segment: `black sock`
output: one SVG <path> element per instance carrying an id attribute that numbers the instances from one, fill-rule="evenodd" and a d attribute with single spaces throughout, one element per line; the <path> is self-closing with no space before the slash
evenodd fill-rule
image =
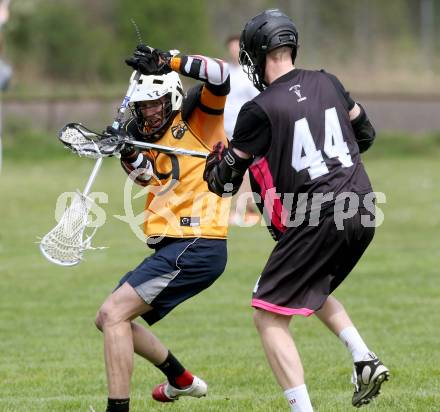
<path id="1" fill-rule="evenodd" d="M 165 374 L 170 384 L 176 388 L 180 388 L 175 379 L 180 376 L 185 372 L 185 368 L 181 364 L 173 355 L 169 350 L 167 357 L 163 363 L 159 365 L 154 365 L 159 369 Z"/>
<path id="2" fill-rule="evenodd" d="M 108 398 L 108 400 L 106 412 L 129 412 L 129 404 L 130 400 L 129 398 L 123 399 L 116 399 Z"/>

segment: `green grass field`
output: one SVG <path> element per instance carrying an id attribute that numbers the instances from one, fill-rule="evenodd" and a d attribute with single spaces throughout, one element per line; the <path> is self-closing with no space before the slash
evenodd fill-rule
<path id="1" fill-rule="evenodd" d="M 94 326 L 95 311 L 123 273 L 135 265 L 149 252 L 126 225 L 112 216 L 123 213 L 122 189 L 125 177 L 114 159 L 107 159 L 93 189 L 109 193 L 109 203 L 103 206 L 109 216 L 106 225 L 99 230 L 94 243 L 110 248 L 87 253 L 85 262 L 75 268 L 62 268 L 48 263 L 39 253 L 36 240 L 54 226 L 55 201 L 60 193 L 83 187 L 93 164 L 90 160 L 76 158 L 59 148 L 49 148 L 49 155 L 38 149 L 33 160 L 31 155 L 37 139 L 31 140 L 31 147 L 23 138 L 5 144 L 5 158 L 0 184 L 0 412 L 41 412 L 88 411 L 91 404 L 97 412 L 105 411 L 106 389 L 101 336 Z M 391 381 L 384 385 L 383 394 L 365 411 L 440 411 L 440 355 L 439 348 L 440 304 L 439 255 L 440 235 L 439 138 L 422 137 L 411 140 L 395 136 L 378 140 L 377 144 L 364 158 L 376 191 L 386 193 L 387 203 L 381 207 L 385 214 L 385 220 L 362 261 L 336 294 L 344 303 L 372 350 L 376 351 L 391 370 Z M 173 404 L 159 405 L 150 399 L 150 388 L 163 379 L 159 372 L 140 358 L 136 358 L 131 393 L 133 411 L 286 411 L 287 405 L 267 365 L 252 323 L 251 290 L 274 244 L 264 227 L 233 228 L 230 233 L 228 267 L 220 280 L 205 292 L 179 307 L 153 329 L 190 370 L 204 378 L 210 385 L 209 396 L 201 400 L 183 399 Z M 316 411 L 350 411 L 352 388 L 350 383 L 351 359 L 341 344 L 315 319 L 297 318 L 292 325 L 304 363 L 308 388 Z M 20 160 L 20 152 L 25 146 L 27 150 Z"/>

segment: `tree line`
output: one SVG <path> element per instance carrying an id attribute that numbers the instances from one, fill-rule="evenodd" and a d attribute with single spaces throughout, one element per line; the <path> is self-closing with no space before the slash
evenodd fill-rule
<path id="1" fill-rule="evenodd" d="M 225 0 L 218 2 L 202 0 L 21 0 L 11 3 L 11 17 L 3 32 L 4 53 L 24 83 L 52 81 L 87 84 L 101 84 L 116 82 L 126 78 L 127 70 L 123 61 L 134 49 L 140 38 L 143 42 L 163 49 L 176 48 L 188 53 L 195 52 L 225 57 L 224 42 L 228 35 L 238 32 L 249 18 L 267 7 L 279 7 L 292 16 L 299 29 L 302 61 L 311 65 L 337 64 L 341 66 L 355 62 L 359 67 L 382 67 L 386 70 L 410 65 L 418 70 L 424 69 L 434 72 L 440 71 L 439 52 L 439 33 L 440 3 L 434 0 L 311 0 Z"/>

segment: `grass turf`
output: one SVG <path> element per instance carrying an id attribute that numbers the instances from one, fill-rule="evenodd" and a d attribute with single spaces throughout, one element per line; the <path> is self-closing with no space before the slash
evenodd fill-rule
<path id="1" fill-rule="evenodd" d="M 39 253 L 36 240 L 55 224 L 53 212 L 57 196 L 64 191 L 83 187 L 93 165 L 92 161 L 76 158 L 66 152 L 49 159 L 40 151 L 35 161 L 29 153 L 19 158 L 18 146 L 6 146 L 4 166 L 0 179 L 0 412 L 87 411 L 92 404 L 97 412 L 105 410 L 106 386 L 102 350 L 102 340 L 93 323 L 96 310 L 122 274 L 141 260 L 148 252 L 127 226 L 112 216 L 124 214 L 122 188 L 126 178 L 114 159 L 106 160 L 93 189 L 108 193 L 109 203 L 102 205 L 108 216 L 107 224 L 99 230 L 93 243 L 110 247 L 104 250 L 86 253 L 86 261 L 77 267 L 63 268 L 47 263 Z M 440 402 L 440 356 L 438 350 L 439 301 L 438 258 L 440 211 L 440 190 L 436 181 L 440 172 L 438 139 L 429 137 L 412 140 L 397 137 L 379 140 L 364 160 L 376 190 L 386 193 L 387 203 L 380 206 L 385 214 L 384 222 L 360 264 L 335 294 L 343 302 L 372 350 L 376 351 L 391 370 L 391 381 L 385 384 L 381 396 L 366 411 L 436 411 Z M 229 262 L 225 273 L 211 288 L 179 307 L 153 329 L 190 370 L 204 378 L 210 385 L 209 396 L 200 400 L 182 399 L 173 404 L 161 405 L 150 400 L 150 388 L 163 379 L 159 371 L 136 356 L 131 395 L 133 411 L 287 411 L 287 405 L 268 367 L 252 322 L 252 310 L 249 306 L 251 290 L 274 244 L 265 229 L 259 226 L 251 228 L 231 228 L 229 244 Z M 340 343 L 315 319 L 295 318 L 291 325 L 305 366 L 307 384 L 316 411 L 350 411 L 352 387 L 349 382 L 351 367 L 350 357 Z"/>

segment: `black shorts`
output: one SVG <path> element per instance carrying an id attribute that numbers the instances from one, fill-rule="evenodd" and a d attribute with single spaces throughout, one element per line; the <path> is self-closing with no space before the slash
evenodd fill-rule
<path id="1" fill-rule="evenodd" d="M 345 220 L 343 230 L 338 230 L 335 223 L 335 215 L 331 213 L 321 218 L 319 226 L 309 226 L 291 227 L 283 234 L 272 252 L 260 278 L 253 291 L 252 306 L 258 308 L 285 315 L 298 315 L 309 316 L 322 307 L 329 295 L 333 292 L 352 270 L 361 257 L 374 235 L 374 227 L 365 227 L 361 222 L 361 215 L 371 216 L 368 211 L 362 208 L 352 217 Z"/>
<path id="2" fill-rule="evenodd" d="M 224 271 L 227 259 L 226 240 L 219 239 L 192 238 L 173 241 L 158 249 L 135 269 L 127 273 L 120 281 L 118 287 L 127 281 L 145 302 L 154 308 L 141 316 L 151 325 L 158 321 L 179 304 L 197 294 L 211 285 Z"/>

